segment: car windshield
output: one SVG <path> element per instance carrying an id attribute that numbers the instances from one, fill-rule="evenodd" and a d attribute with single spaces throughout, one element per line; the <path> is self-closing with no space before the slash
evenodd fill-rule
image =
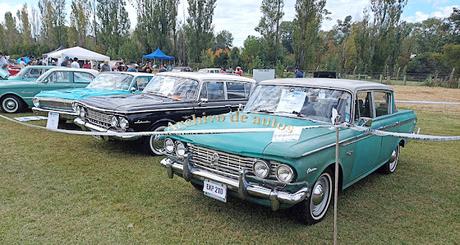
<path id="1" fill-rule="evenodd" d="M 133 77 L 132 75 L 117 73 L 102 73 L 104 74 L 99 74 L 88 86 L 88 88 L 97 89 L 118 90 L 128 90 L 130 86 Z"/>
<path id="2" fill-rule="evenodd" d="M 152 78 L 152 79 L 143 91 L 143 93 L 147 93 L 152 94 L 159 96 L 166 97 L 176 100 L 185 101 L 195 100 L 197 96 L 198 87 L 199 83 L 195 80 L 170 76 L 157 76 Z"/>
<path id="3" fill-rule="evenodd" d="M 351 93 L 339 90 L 307 87 L 285 86 L 263 85 L 257 87 L 251 96 L 244 110 L 247 112 L 258 112 L 274 114 L 280 114 L 299 117 L 323 122 L 331 122 L 332 112 L 333 108 L 337 109 L 341 122 L 350 122 L 351 116 Z"/>

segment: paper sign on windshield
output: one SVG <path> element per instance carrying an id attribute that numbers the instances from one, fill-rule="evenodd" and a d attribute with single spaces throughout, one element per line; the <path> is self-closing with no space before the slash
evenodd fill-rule
<path id="1" fill-rule="evenodd" d="M 272 142 L 293 142 L 298 141 L 302 132 L 302 128 L 298 127 L 293 127 L 293 130 L 282 130 L 276 129 L 273 133 Z"/>
<path id="2" fill-rule="evenodd" d="M 276 112 L 285 112 L 292 113 L 293 111 L 300 112 L 304 104 L 306 96 L 306 92 L 300 91 L 290 91 L 287 89 L 283 89 L 281 94 L 280 101 L 277 107 Z"/>

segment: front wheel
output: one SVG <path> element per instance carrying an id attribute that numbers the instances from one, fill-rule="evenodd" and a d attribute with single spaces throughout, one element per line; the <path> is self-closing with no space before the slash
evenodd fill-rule
<path id="1" fill-rule="evenodd" d="M 295 207 L 297 216 L 300 220 L 302 222 L 308 225 L 312 225 L 322 220 L 327 212 L 330 205 L 333 194 L 333 185 L 334 187 L 332 176 L 330 171 L 324 171 L 319 177 L 314 184 L 312 190 L 310 197 L 306 199 Z"/>
<path id="2" fill-rule="evenodd" d="M 1 102 L 1 108 L 4 112 L 9 113 L 17 113 L 22 111 L 24 107 L 24 104 L 20 98 L 14 95 L 8 95 L 4 97 Z"/>
<path id="3" fill-rule="evenodd" d="M 164 137 L 156 135 L 150 135 L 152 136 L 145 137 L 143 141 L 144 146 L 147 152 L 148 153 L 154 156 L 164 155 Z M 160 132 L 164 131 L 167 127 L 168 126 L 162 125 L 160 126 L 154 126 L 152 131 L 156 132 Z"/>

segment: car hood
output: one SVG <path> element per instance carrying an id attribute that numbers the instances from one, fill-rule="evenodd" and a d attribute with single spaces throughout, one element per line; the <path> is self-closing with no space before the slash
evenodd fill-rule
<path id="1" fill-rule="evenodd" d="M 119 95 L 107 97 L 92 97 L 81 101 L 83 104 L 104 110 L 107 110 L 120 113 L 135 113 L 141 111 L 147 111 L 156 109 L 180 106 L 185 103 L 190 104 L 186 102 L 175 101 L 173 99 L 157 96 L 150 94 L 144 94 L 139 94 Z"/>
<path id="2" fill-rule="evenodd" d="M 312 129 L 303 129 L 298 140 L 285 142 L 272 142 L 273 132 L 247 133 L 216 134 L 200 135 L 173 136 L 173 138 L 187 142 L 198 146 L 245 156 L 257 157 L 262 155 L 286 158 L 296 158 L 301 157 L 304 152 L 319 147 L 318 144 L 325 144 L 333 139 L 335 131 L 328 128 L 316 128 Z M 276 125 L 283 129 L 285 124 L 287 126 L 285 130 L 289 130 L 290 126 L 314 126 L 323 124 L 303 119 L 272 115 L 239 113 L 239 117 L 246 114 L 248 118 L 246 122 L 236 122 L 236 113 L 232 113 L 219 116 L 221 117 L 225 116 L 225 121 L 214 122 L 200 123 L 186 127 L 179 127 L 179 129 L 195 130 L 230 129 L 267 128 Z M 266 126 L 261 124 L 265 118 L 265 120 Z M 317 141 L 314 144 L 310 144 L 311 141 Z M 168 130 L 175 130 L 171 126 Z"/>
<path id="3" fill-rule="evenodd" d="M 43 98 L 56 98 L 70 100 L 79 100 L 84 99 L 89 97 L 100 96 L 108 96 L 126 94 L 130 94 L 130 92 L 126 90 L 114 90 L 102 89 L 80 88 L 75 89 L 58 90 L 50 91 L 44 91 L 36 95 L 36 97 Z"/>

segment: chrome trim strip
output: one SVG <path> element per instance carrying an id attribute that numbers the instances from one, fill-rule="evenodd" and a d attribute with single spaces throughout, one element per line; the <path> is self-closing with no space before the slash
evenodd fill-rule
<path id="1" fill-rule="evenodd" d="M 77 102 L 80 104 L 85 107 L 104 113 L 119 114 L 128 114 L 143 113 L 150 112 L 165 111 L 169 111 L 184 110 L 197 108 L 194 106 L 178 108 L 173 108 L 159 109 L 149 110 L 129 111 L 120 111 L 103 109 L 88 105 L 82 102 Z"/>
<path id="2" fill-rule="evenodd" d="M 54 98 L 40 97 L 33 97 L 36 98 L 40 101 L 44 101 L 45 102 L 49 101 L 50 102 L 67 103 L 71 104 L 76 101 L 74 100 L 70 100 Z"/>
<path id="3" fill-rule="evenodd" d="M 34 107 L 31 109 L 35 112 L 33 113 L 46 113 L 53 112 L 61 114 L 59 115 L 64 115 L 77 117 L 78 116 L 75 112 L 71 112 L 56 110 L 44 109 L 36 107 Z"/>

